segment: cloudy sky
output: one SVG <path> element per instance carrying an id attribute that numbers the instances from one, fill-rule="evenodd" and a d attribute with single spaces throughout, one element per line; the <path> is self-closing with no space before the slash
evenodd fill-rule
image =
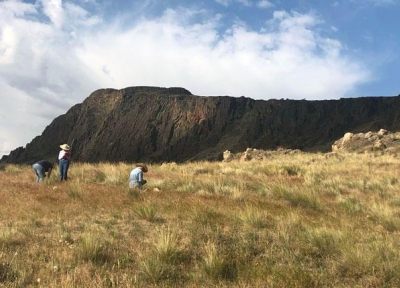
<path id="1" fill-rule="evenodd" d="M 211 96 L 244 96 L 256 99 L 337 99 L 345 97 L 376 96 L 394 96 L 400 93 L 399 81 L 400 69 L 399 49 L 400 43 L 400 0 L 190 0 L 0 0 L 0 156 L 28 143 L 45 129 L 55 117 L 65 113 L 74 104 L 80 103 L 94 91 L 101 88 L 121 88 L 136 86 L 184 87 L 196 95 Z"/>

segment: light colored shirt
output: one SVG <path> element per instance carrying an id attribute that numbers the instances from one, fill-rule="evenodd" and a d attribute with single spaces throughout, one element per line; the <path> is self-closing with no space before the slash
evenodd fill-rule
<path id="1" fill-rule="evenodd" d="M 135 167 L 130 173 L 130 185 L 133 186 L 138 186 L 142 185 L 143 181 L 143 172 L 141 168 L 139 167 Z"/>
<path id="2" fill-rule="evenodd" d="M 71 155 L 71 153 L 69 151 L 61 150 L 59 153 L 58 159 L 60 160 L 62 159 L 69 160 L 69 159 Z"/>

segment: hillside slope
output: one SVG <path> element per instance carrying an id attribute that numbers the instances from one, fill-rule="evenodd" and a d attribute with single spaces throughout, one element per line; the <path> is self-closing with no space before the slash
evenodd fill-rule
<path id="1" fill-rule="evenodd" d="M 383 129 L 394 131 L 400 130 L 400 97 L 370 97 L 320 101 L 292 100 L 255 100 L 243 97 L 238 98 L 226 96 L 213 97 L 197 96 L 182 88 L 136 87 L 121 89 L 101 89 L 94 92 L 80 104 L 73 106 L 67 113 L 56 118 L 46 127 L 41 136 L 37 136 L 24 148 L 20 147 L 1 159 L 2 163 L 30 163 L 45 158 L 55 161 L 61 143 L 73 144 L 73 160 L 87 162 L 150 161 L 150 162 L 199 160 L 203 159 L 210 160 L 221 159 L 223 151 L 243 151 L 248 147 L 263 149 L 273 149 L 280 147 L 310 151 L 330 151 L 333 142 L 347 132 L 359 132 Z"/>

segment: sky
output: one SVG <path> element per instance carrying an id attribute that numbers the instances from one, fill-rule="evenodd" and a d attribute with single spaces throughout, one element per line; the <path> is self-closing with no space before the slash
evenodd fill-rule
<path id="1" fill-rule="evenodd" d="M 320 100 L 375 96 L 399 96 L 400 52 L 400 0 L 141 0 L 0 0 L 0 157 L 19 147 L 24 146 L 37 136 L 58 116 L 66 113 L 73 105 L 83 102 L 93 91 L 103 88 L 120 89 L 133 86 L 183 87 L 200 96 L 243 96 L 255 99 L 293 99 Z"/>

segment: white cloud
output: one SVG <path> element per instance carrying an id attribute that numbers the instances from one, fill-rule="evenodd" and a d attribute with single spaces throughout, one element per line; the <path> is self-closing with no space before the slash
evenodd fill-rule
<path id="1" fill-rule="evenodd" d="M 339 6 L 339 2 L 338 1 L 334 1 L 331 5 L 333 7 L 338 7 Z"/>
<path id="2" fill-rule="evenodd" d="M 374 38 L 372 34 L 368 32 L 365 32 L 362 36 L 362 37 L 365 41 L 369 43 L 373 43 L 374 42 Z"/>
<path id="3" fill-rule="evenodd" d="M 92 79 L 73 52 L 74 48 L 79 43 L 71 43 L 70 32 L 62 30 L 61 14 L 66 19 L 73 17 L 69 10 L 65 9 L 56 13 L 51 12 L 51 7 L 43 8 L 52 18 L 51 22 L 41 20 L 40 12 L 35 5 L 30 5 L 16 1 L 6 1 L 0 3 L 0 99 L 1 104 L 0 111 L 0 150 L 7 151 L 24 145 L 42 132 L 45 126 L 49 124 L 55 117 L 65 112 L 73 105 L 79 102 L 100 84 Z"/>
<path id="4" fill-rule="evenodd" d="M 263 31 L 254 31 L 239 22 L 221 33 L 221 15 L 206 17 L 207 13 L 184 9 L 178 10 L 168 9 L 160 18 L 136 20 L 134 26 L 120 25 L 117 20 L 112 23 L 102 23 L 102 20 L 76 4 L 56 1 L 40 6 L 30 5 L 15 1 L 0 2 L 0 100 L 2 104 L 0 111 L 0 150 L 5 151 L 24 145 L 37 135 L 57 116 L 67 111 L 73 104 L 81 102 L 96 89 L 107 87 L 118 88 L 141 85 L 172 87 L 177 86 L 183 87 L 198 95 L 216 95 L 245 96 L 257 99 L 282 98 L 301 99 L 331 99 L 343 97 L 352 92 L 355 86 L 368 78 L 368 71 L 356 62 L 342 56 L 343 48 L 340 42 L 320 35 L 317 28 L 323 23 L 312 14 L 289 13 L 282 11 L 275 12 L 273 18 L 266 23 Z M 41 10 L 51 21 L 42 21 Z"/>
<path id="5" fill-rule="evenodd" d="M 7 18 L 18 17 L 31 14 L 37 14 L 37 12 L 35 6 L 30 4 L 24 3 L 17 0 L 10 0 L 8 1 L 4 1 L 0 3 L 0 12 L 1 14 L 3 19 Z"/>
<path id="6" fill-rule="evenodd" d="M 353 86 L 365 80 L 367 73 L 355 63 L 341 56 L 342 47 L 339 41 L 320 36 L 312 28 L 320 22 L 312 15 L 304 15 L 296 13 L 276 12 L 273 20 L 267 24 L 278 28 L 272 32 L 257 32 L 248 30 L 244 25 L 233 26 L 226 34 L 218 35 L 217 24 L 201 23 L 189 25 L 178 20 L 186 16 L 170 9 L 162 18 L 144 21 L 131 29 L 121 32 L 110 29 L 93 38 L 87 38 L 79 51 L 80 59 L 107 85 L 120 88 L 133 85 L 182 86 L 202 95 L 229 95 L 236 96 L 245 95 L 249 97 L 261 99 L 272 98 L 300 98 L 316 99 L 339 98 L 345 96 Z M 286 85 L 290 82 L 298 85 Z"/>
<path id="7" fill-rule="evenodd" d="M 253 1 L 251 0 L 214 0 L 218 3 L 224 6 L 229 6 L 230 4 L 237 3 L 241 4 L 248 7 L 253 6 Z M 263 2 L 269 2 L 267 1 L 260 1 Z"/>
<path id="8" fill-rule="evenodd" d="M 248 7 L 253 5 L 252 1 L 248 0 L 237 0 L 235 1 L 245 6 L 249 6 Z"/>
<path id="9" fill-rule="evenodd" d="M 1 96 L 0 125 L 2 128 L 0 132 L 0 153 L 7 153 L 11 150 L 24 145 L 32 140 L 33 137 L 41 133 L 46 126 L 50 124 L 49 117 L 54 117 L 54 113 L 60 113 L 63 111 L 52 106 L 41 100 L 33 98 L 25 92 L 17 88 L 12 87 L 0 80 L 0 90 L 5 97 Z M 31 131 L 35 133 L 30 133 Z"/>
<path id="10" fill-rule="evenodd" d="M 267 0 L 261 0 L 263 1 L 259 1 L 257 4 L 258 7 L 261 8 L 266 9 L 270 8 L 274 6 L 274 4 Z"/>
<path id="11" fill-rule="evenodd" d="M 62 0 L 40 0 L 41 6 L 42 4 L 44 14 L 47 16 L 56 27 L 60 27 L 63 25 L 64 19 L 64 11 L 62 5 Z"/>
<path id="12" fill-rule="evenodd" d="M 233 0 L 215 0 L 216 2 L 224 6 L 228 6 L 231 2 Z"/>

